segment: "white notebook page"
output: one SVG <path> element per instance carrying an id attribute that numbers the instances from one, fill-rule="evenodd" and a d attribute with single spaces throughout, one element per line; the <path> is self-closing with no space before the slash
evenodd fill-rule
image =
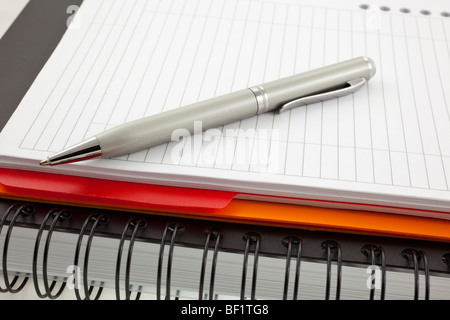
<path id="1" fill-rule="evenodd" d="M 360 2 L 306 1 L 177 0 L 161 1 L 133 0 L 85 0 L 67 33 L 0 136 L 2 160 L 4 166 L 143 181 L 304 198 L 406 206 L 448 211 L 450 202 L 450 20 L 442 2 L 430 3 L 428 8 L 367 6 Z M 281 114 L 267 113 L 217 128 L 181 141 L 175 141 L 143 151 L 113 159 L 101 159 L 50 168 L 39 168 L 39 160 L 114 126 L 136 119 L 357 56 L 370 56 L 377 64 L 377 73 L 368 85 L 352 95 L 295 109 Z"/>

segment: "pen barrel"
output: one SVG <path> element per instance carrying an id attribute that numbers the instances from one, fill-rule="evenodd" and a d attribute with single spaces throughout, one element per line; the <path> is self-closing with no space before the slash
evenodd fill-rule
<path id="1" fill-rule="evenodd" d="M 371 59 L 364 57 L 359 57 L 292 76 L 214 98 L 123 124 L 102 133 L 96 136 L 101 148 L 103 157 L 111 157 L 130 153 L 165 143 L 174 140 L 178 141 L 181 136 L 196 133 L 196 123 L 200 122 L 202 131 L 206 130 L 280 108 L 284 104 L 298 98 L 345 87 L 348 81 L 364 78 L 368 80 L 375 74 L 375 65 Z"/>
<path id="2" fill-rule="evenodd" d="M 266 83 L 259 86 L 255 87 L 264 92 L 267 102 L 265 107 L 260 109 L 260 113 L 278 109 L 283 105 L 295 99 L 321 93 L 326 92 L 344 87 L 348 81 L 360 78 L 364 78 L 368 81 L 375 73 L 375 64 L 370 58 L 364 57 L 358 57 L 352 59 L 336 63 L 278 80 Z"/>
<path id="3" fill-rule="evenodd" d="M 196 123 L 200 122 L 202 130 L 213 128 L 230 123 L 256 115 L 257 111 L 257 103 L 254 94 L 248 89 L 244 89 L 236 92 L 157 114 L 144 118 L 123 124 L 108 130 L 96 136 L 99 142 L 102 152 L 103 157 L 111 157 L 130 153 L 169 142 L 174 138 L 178 140 L 180 136 L 184 135 L 193 134 L 196 127 Z"/>

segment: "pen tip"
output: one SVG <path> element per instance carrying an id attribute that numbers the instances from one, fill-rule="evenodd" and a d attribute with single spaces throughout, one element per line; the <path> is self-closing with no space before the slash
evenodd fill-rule
<path id="1" fill-rule="evenodd" d="M 43 160 L 40 162 L 41 167 L 42 166 L 46 166 L 51 165 L 51 163 L 49 159 L 48 158 Z"/>

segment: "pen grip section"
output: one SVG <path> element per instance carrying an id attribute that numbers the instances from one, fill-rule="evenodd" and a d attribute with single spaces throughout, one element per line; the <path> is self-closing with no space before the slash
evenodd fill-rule
<path id="1" fill-rule="evenodd" d="M 120 125 L 102 133 L 96 136 L 100 144 L 102 151 L 103 157 L 112 157 L 130 153 L 165 143 L 172 140 L 172 136 L 176 130 L 178 140 L 180 135 L 192 135 L 200 123 L 203 131 L 253 116 L 257 114 L 257 103 L 254 95 L 249 89 L 244 89 L 239 91 L 168 111 L 157 114 Z"/>

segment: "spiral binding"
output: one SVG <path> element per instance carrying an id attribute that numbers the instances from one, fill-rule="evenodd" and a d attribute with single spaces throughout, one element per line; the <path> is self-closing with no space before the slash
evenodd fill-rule
<path id="1" fill-rule="evenodd" d="M 4 292 L 17 293 L 23 289 L 29 278 L 24 278 L 21 284 L 17 287 L 13 288 L 19 278 L 17 275 L 11 282 L 9 280 L 7 266 L 7 257 L 10 237 L 15 223 L 19 216 L 31 215 L 34 211 L 33 207 L 25 204 L 23 205 L 16 205 L 16 204 L 9 207 L 5 214 L 0 222 L 0 233 L 7 219 L 10 214 L 14 212 L 13 216 L 9 223 L 9 225 L 4 243 L 2 262 L 3 273 L 6 289 L 0 288 L 0 292 Z"/>
<path id="2" fill-rule="evenodd" d="M 206 269 L 207 256 L 209 248 L 211 242 L 215 240 L 212 266 L 211 267 L 211 273 L 209 293 L 209 299 L 211 300 L 213 299 L 214 291 L 215 274 L 217 265 L 217 259 L 219 248 L 220 242 L 222 235 L 219 229 L 210 227 L 205 230 L 206 235 L 206 239 L 203 254 L 201 271 L 199 285 L 199 292 L 198 299 L 201 300 L 203 299 L 203 293 L 204 281 Z"/>
<path id="3" fill-rule="evenodd" d="M 121 261 L 124 243 L 129 229 L 133 226 L 133 229 L 130 240 L 129 246 L 126 266 L 125 283 L 126 300 L 130 300 L 131 292 L 129 289 L 130 287 L 130 274 L 131 262 L 134 244 L 139 229 L 146 226 L 146 222 L 142 219 L 137 220 L 132 217 L 127 223 L 122 233 L 119 246 L 116 265 L 115 286 L 116 298 L 120 301 L 120 271 Z M 137 292 L 136 296 L 136 300 L 140 300 L 141 292 Z"/>
<path id="4" fill-rule="evenodd" d="M 442 261 L 443 261 L 445 265 L 450 266 L 450 253 L 446 253 L 442 255 Z"/>
<path id="5" fill-rule="evenodd" d="M 241 291 L 240 296 L 241 300 L 245 299 L 245 292 L 247 272 L 248 261 L 249 251 L 251 245 L 255 244 L 253 268 L 252 284 L 251 289 L 251 300 L 255 300 L 256 290 L 257 275 L 259 254 L 260 249 L 261 235 L 255 232 L 248 232 L 242 237 L 245 242 L 244 256 L 243 265 L 242 277 L 241 286 Z"/>
<path id="6" fill-rule="evenodd" d="M 56 294 L 51 294 L 57 282 L 55 279 L 49 287 L 48 280 L 47 267 L 49 246 L 54 229 L 58 221 L 66 220 L 71 218 L 71 213 L 67 211 L 63 210 L 59 210 L 55 209 L 48 212 L 43 221 L 39 229 L 36 239 L 34 251 L 33 256 L 33 280 L 36 292 L 39 298 L 43 298 L 47 297 L 51 299 L 55 299 L 59 297 L 62 293 L 67 283 L 63 281 L 60 287 Z M 37 268 L 39 247 L 42 235 L 47 223 L 50 218 L 54 218 L 49 228 L 46 239 L 43 260 L 43 265 L 42 269 L 45 293 L 42 293 L 39 287 L 38 279 L 38 275 Z"/>
<path id="7" fill-rule="evenodd" d="M 91 285 L 88 290 L 88 268 L 89 256 L 93 238 L 98 225 L 103 225 L 109 222 L 108 216 L 101 214 L 91 214 L 85 221 L 82 228 L 78 238 L 74 259 L 74 265 L 78 266 L 80 252 L 82 241 L 88 226 L 91 221 L 93 222 L 91 230 L 88 237 L 87 245 L 85 251 L 84 263 L 83 268 L 83 287 L 85 296 L 86 297 L 82 299 L 79 291 L 78 284 L 74 286 L 76 296 L 78 300 L 89 300 L 95 286 Z M 94 299 L 95 300 L 99 299 L 103 290 L 103 286 L 100 286 Z"/>
<path id="8" fill-rule="evenodd" d="M 419 296 L 419 260 L 423 260 L 424 269 L 425 277 L 425 300 L 429 300 L 430 286 L 430 277 L 428 264 L 428 260 L 426 255 L 421 249 L 420 251 L 412 248 L 406 248 L 401 253 L 408 261 L 412 261 L 414 270 L 414 300 L 418 300 Z"/>
<path id="9" fill-rule="evenodd" d="M 283 300 L 287 299 L 289 281 L 292 249 L 293 246 L 297 246 L 296 264 L 294 285 L 293 300 L 297 300 L 300 275 L 301 254 L 302 252 L 301 240 L 294 236 L 289 236 L 282 240 L 283 245 L 287 248 L 286 260 L 285 275 L 285 279 L 283 295 Z"/>
<path id="10" fill-rule="evenodd" d="M 418 241 L 399 240 L 390 247 L 390 256 L 386 255 L 386 246 L 374 244 L 379 238 L 374 237 L 348 238 L 335 232 L 336 239 L 332 240 L 319 241 L 320 238 L 331 234 L 292 229 L 257 228 L 253 232 L 242 231 L 247 226 L 223 223 L 206 227 L 211 222 L 198 220 L 180 219 L 175 222 L 163 222 L 165 218 L 158 218 L 129 213 L 124 214 L 123 222 L 110 223 L 112 215 L 103 210 L 79 217 L 71 211 L 77 208 L 55 208 L 41 209 L 42 204 L 25 204 L 9 202 L 0 221 L 0 233 L 5 232 L 2 257 L 2 272 L 5 286 L 0 286 L 0 292 L 17 293 L 21 291 L 31 277 L 38 298 L 55 299 L 61 296 L 69 282 L 50 278 L 48 271 L 48 259 L 54 231 L 67 232 L 79 221 L 81 226 L 74 229 L 78 236 L 74 257 L 74 265 L 78 266 L 80 257 L 84 255 L 82 281 L 74 280 L 75 297 L 80 300 L 100 299 L 103 289 L 103 284 L 96 285 L 88 281 L 89 260 L 93 239 L 98 235 L 108 235 L 120 238 L 117 252 L 114 284 L 116 299 L 120 300 L 123 290 L 127 301 L 131 298 L 130 276 L 134 244 L 138 241 L 147 241 L 152 236 L 152 242 L 159 242 L 158 266 L 156 280 L 156 299 L 162 299 L 162 277 L 166 246 L 169 246 L 166 267 L 165 292 L 164 299 L 169 300 L 171 296 L 171 281 L 175 247 L 181 241 L 187 241 L 183 245 L 191 244 L 203 251 L 201 263 L 198 296 L 199 300 L 206 298 L 213 299 L 218 296 L 214 294 L 218 255 L 220 251 L 234 251 L 243 253 L 240 299 L 246 299 L 246 290 L 249 259 L 253 255 L 253 264 L 250 299 L 256 299 L 256 288 L 258 281 L 258 265 L 260 255 L 273 255 L 285 259 L 284 280 L 280 285 L 283 290 L 280 298 L 288 300 L 292 261 L 295 267 L 294 272 L 292 299 L 297 300 L 303 288 L 300 279 L 302 260 L 306 259 L 321 260 L 326 263 L 325 286 L 325 299 L 331 299 L 332 265 L 336 264 L 336 288 L 335 299 L 341 299 L 342 267 L 345 263 L 357 263 L 369 265 L 372 271 L 371 276 L 375 276 L 374 269 L 381 268 L 381 277 L 376 279 L 381 282 L 379 297 L 382 301 L 386 296 L 386 273 L 389 260 L 390 266 L 411 270 L 414 275 L 414 299 L 419 299 L 419 276 L 422 268 L 425 280 L 425 300 L 430 298 L 430 275 L 432 270 L 450 273 L 450 252 L 448 244 L 438 244 L 437 248 Z M 8 270 L 8 254 L 13 227 L 17 225 L 31 227 L 38 229 L 34 244 L 32 263 L 32 274 L 20 280 L 20 275 L 15 274 L 11 280 Z M 210 280 L 207 296 L 204 292 L 208 254 L 212 251 Z M 359 256 L 346 250 L 355 246 L 355 241 L 360 243 Z M 376 288 L 373 286 L 369 288 L 369 300 L 375 299 Z M 121 275 L 121 262 L 126 253 L 125 275 Z M 203 234 L 204 238 L 197 237 L 193 244 L 192 239 L 194 233 Z M 141 291 L 137 289 L 135 299 L 141 299 Z M 401 244 L 413 244 L 399 249 Z M 440 258 L 441 265 L 437 265 L 436 257 Z M 162 229 L 162 236 L 154 232 Z M 432 264 L 429 258 L 430 252 L 433 257 Z M 127 253 L 124 245 L 128 240 Z M 86 244 L 82 253 L 82 243 Z M 397 255 L 402 261 L 396 260 Z M 286 236 L 286 231 L 292 235 Z"/>
<path id="11" fill-rule="evenodd" d="M 376 258 L 379 256 L 381 260 L 381 287 L 380 300 L 385 300 L 386 278 L 386 261 L 385 252 L 383 247 L 371 244 L 367 244 L 361 248 L 361 252 L 367 257 L 370 257 L 371 265 L 371 269 L 372 285 L 370 289 L 370 293 L 369 298 L 370 300 L 374 300 L 375 292 L 376 271 L 375 264 Z"/>
<path id="12" fill-rule="evenodd" d="M 325 299 L 328 300 L 330 299 L 331 277 L 332 274 L 331 269 L 331 263 L 332 255 L 335 254 L 337 255 L 337 275 L 336 296 L 336 300 L 340 300 L 340 294 L 342 278 L 342 257 L 341 244 L 334 240 L 327 240 L 322 242 L 321 246 L 323 250 L 327 256 L 327 275 L 326 286 Z"/>
<path id="13" fill-rule="evenodd" d="M 170 300 L 171 279 L 171 275 L 173 256 L 174 247 L 175 243 L 175 239 L 179 231 L 183 231 L 183 225 L 176 223 L 167 223 L 163 234 L 160 246 L 159 259 L 158 265 L 157 284 L 157 300 L 161 300 L 161 287 L 162 269 L 164 253 L 165 244 L 168 232 L 172 233 L 169 250 L 168 263 L 167 267 L 166 282 L 166 293 L 165 300 Z"/>

